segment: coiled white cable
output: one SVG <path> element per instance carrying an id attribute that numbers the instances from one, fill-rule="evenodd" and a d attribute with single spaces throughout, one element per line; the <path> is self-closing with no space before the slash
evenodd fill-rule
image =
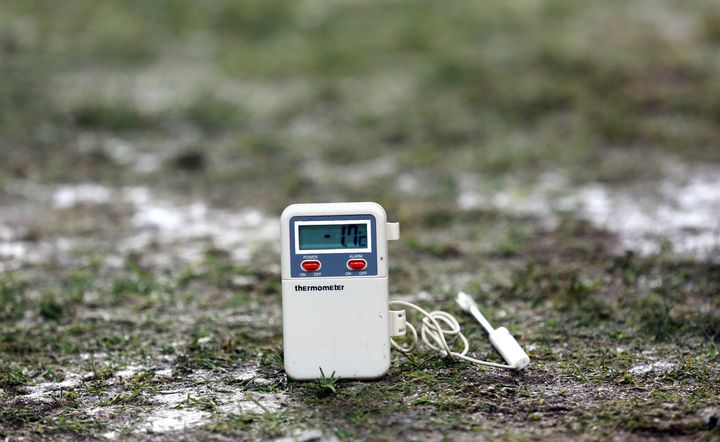
<path id="1" fill-rule="evenodd" d="M 455 317 L 446 311 L 437 311 L 429 312 L 414 304 L 404 301 L 390 301 L 389 306 L 401 306 L 413 309 L 423 316 L 420 332 L 423 343 L 429 348 L 447 357 L 452 357 L 477 364 L 498 368 L 517 370 L 523 368 L 529 364 L 529 358 L 506 329 L 502 328 L 495 330 L 485 321 L 492 343 L 510 364 L 501 364 L 477 359 L 467 356 L 469 349 L 469 344 L 467 339 L 461 331 L 460 325 Z M 408 353 L 414 349 L 418 340 L 416 328 L 407 321 L 406 326 L 410 329 L 412 337 L 412 343 L 406 347 L 401 346 L 391 336 L 390 341 L 393 348 L 403 353 Z M 454 336 L 459 338 L 463 348 L 459 353 L 451 350 L 446 338 Z M 508 349 L 517 352 L 513 345 L 523 354 L 514 353 L 509 356 Z M 508 338 L 513 341 L 508 343 Z"/>

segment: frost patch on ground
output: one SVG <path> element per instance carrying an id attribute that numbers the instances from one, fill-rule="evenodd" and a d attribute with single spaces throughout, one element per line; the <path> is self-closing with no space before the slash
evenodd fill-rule
<path id="1" fill-rule="evenodd" d="M 116 439 L 123 428 L 138 433 L 168 433 L 209 424 L 213 415 L 244 414 L 260 414 L 277 411 L 287 405 L 287 396 L 283 393 L 259 392 L 247 391 L 246 385 L 262 384 L 268 381 L 259 376 L 256 368 L 249 367 L 237 370 L 233 377 L 236 381 L 243 381 L 244 387 L 233 386 L 207 381 L 212 373 L 201 370 L 193 373 L 185 378 L 173 388 L 169 383 L 164 390 L 146 392 L 144 396 L 149 407 L 147 412 L 129 421 L 124 421 L 118 426 L 111 426 L 103 436 L 108 439 Z M 101 412 L 97 407 L 88 409 L 88 416 L 94 416 Z M 135 372 L 144 370 L 139 366 L 128 366 L 125 370 Z M 154 371 L 157 376 L 170 374 L 169 369 Z M 114 374 L 119 377 L 128 374 L 119 371 Z"/>
<path id="2" fill-rule="evenodd" d="M 25 259 L 29 255 L 27 247 L 24 243 L 15 241 L 4 241 L 0 243 L 0 258 L 19 260 Z M 0 266 L 0 270 L 4 269 Z"/>
<path id="3" fill-rule="evenodd" d="M 223 414 L 259 414 L 276 411 L 282 408 L 286 400 L 286 395 L 275 393 L 249 392 L 238 390 L 220 389 L 201 386 L 158 392 L 151 399 L 152 403 L 156 404 L 157 410 L 152 413 L 138 425 L 139 430 L 160 433 L 183 430 L 190 427 L 202 425 L 208 423 L 210 419 L 210 413 L 193 408 L 195 402 L 200 399 L 212 401 L 215 405 L 214 411 Z"/>
<path id="4" fill-rule="evenodd" d="M 702 258 L 715 256 L 720 244 L 720 169 L 708 167 L 668 165 L 666 167 L 666 176 L 658 183 L 651 183 L 622 187 L 613 187 L 599 183 L 586 184 L 574 190 L 570 178 L 557 174 L 544 174 L 533 184 L 510 179 L 493 193 L 491 183 L 484 183 L 480 175 L 464 174 L 458 177 L 459 194 L 457 200 L 458 206 L 465 210 L 490 207 L 511 214 L 535 216 L 551 227 L 557 224 L 560 214 L 571 213 L 617 235 L 622 249 L 635 251 L 644 255 L 655 253 L 661 250 L 664 244 L 670 244 L 675 253 Z"/>
<path id="5" fill-rule="evenodd" d="M 108 357 L 108 353 L 104 352 L 94 352 L 92 353 L 84 353 L 80 354 L 80 359 L 84 361 L 89 360 L 98 360 L 105 359 Z"/>
<path id="6" fill-rule="evenodd" d="M 114 372 L 115 376 L 123 378 L 128 379 L 132 377 L 141 371 L 145 370 L 145 368 L 141 366 L 135 365 L 130 365 L 121 370 Z"/>
<path id="7" fill-rule="evenodd" d="M 218 408 L 221 412 L 238 414 L 249 413 L 261 413 L 277 411 L 281 409 L 283 404 L 286 400 L 285 394 L 274 393 L 252 392 L 238 392 L 225 398 L 226 402 Z"/>
<path id="8" fill-rule="evenodd" d="M 65 376 L 63 380 L 59 382 L 48 382 L 42 383 L 29 387 L 28 393 L 18 397 L 19 400 L 34 403 L 50 403 L 54 401 L 52 396 L 61 392 L 71 390 L 77 387 L 84 380 L 92 378 L 93 373 L 79 374 L 72 373 Z"/>
<path id="9" fill-rule="evenodd" d="M 555 214 L 551 203 L 554 198 L 562 194 L 562 191 L 568 188 L 568 179 L 560 174 L 545 173 L 531 186 L 519 179 L 507 179 L 500 188 L 494 188 L 489 183 L 485 183 L 480 175 L 465 173 L 457 176 L 458 191 L 457 204 L 461 209 L 466 210 L 489 207 L 513 214 L 527 216 L 538 216 L 542 219 L 550 222 L 554 225 L 556 221 Z"/>
<path id="10" fill-rule="evenodd" d="M 106 439 L 113 440 L 117 438 L 118 437 L 118 433 L 114 431 L 110 431 L 105 433 L 104 434 L 103 432 L 102 437 Z"/>
<path id="11" fill-rule="evenodd" d="M 167 409 L 163 410 L 159 410 L 151 414 L 140 428 L 143 431 L 155 433 L 163 433 L 173 431 L 178 431 L 197 426 L 207 422 L 210 416 L 208 412 L 190 409 Z"/>
<path id="12" fill-rule="evenodd" d="M 55 208 L 70 208 L 82 204 L 103 204 L 111 202 L 112 191 L 107 187 L 99 184 L 91 183 L 85 183 L 87 184 L 66 185 L 59 186 L 52 196 L 52 201 Z"/>
<path id="13" fill-rule="evenodd" d="M 209 248 L 225 250 L 236 260 L 244 261 L 250 258 L 255 246 L 264 242 L 276 243 L 278 238 L 277 219 L 268 217 L 255 208 L 244 208 L 237 210 L 213 208 L 201 201 L 190 202 L 158 196 L 145 187 L 132 187 L 114 188 L 95 183 L 81 183 L 56 186 L 15 186 L 10 195 L 22 198 L 23 204 L 31 208 L 18 220 L 16 215 L 0 213 L 0 270 L 9 270 L 18 267 L 24 263 L 39 263 L 55 258 L 67 257 L 80 246 L 95 248 L 98 244 L 92 242 L 103 240 L 101 245 L 106 248 L 111 247 L 109 235 L 116 244 L 114 249 L 124 253 L 142 250 L 145 256 L 149 246 L 162 246 L 162 252 L 150 254 L 149 259 L 155 259 L 160 265 L 171 263 L 177 259 L 191 261 L 201 259 Z M 57 210 L 68 210 L 80 206 L 111 205 L 124 209 L 116 214 L 116 221 L 112 227 L 99 222 L 91 227 L 98 230 L 96 235 L 70 236 L 66 237 L 49 235 L 33 240 L 24 240 L 25 232 L 19 227 L 36 224 L 41 230 L 45 223 L 51 223 L 54 215 L 47 207 Z M 107 236 L 103 234 L 104 229 L 111 229 Z M 6 219 L 3 215 L 15 217 Z"/>
<path id="14" fill-rule="evenodd" d="M 155 375 L 161 377 L 169 377 L 172 375 L 173 371 L 173 369 L 171 368 L 167 368 L 163 369 L 155 371 Z"/>
<path id="15" fill-rule="evenodd" d="M 629 373 L 637 375 L 641 375 L 646 374 L 652 372 L 660 373 L 664 373 L 669 371 L 675 368 L 675 364 L 670 362 L 664 361 L 660 361 L 652 363 L 639 365 L 635 366 L 628 370 Z"/>
<path id="16" fill-rule="evenodd" d="M 317 429 L 307 430 L 298 432 L 292 435 L 292 436 L 275 439 L 274 442 L 336 442 L 340 440 L 337 437 L 333 435 L 330 437 L 326 437 L 321 430 Z"/>
<path id="17" fill-rule="evenodd" d="M 28 245 L 24 241 L 15 240 L 18 235 L 12 228 L 6 225 L 0 224 L 0 272 L 10 270 L 14 267 L 12 263 L 17 263 L 21 261 L 26 260 L 29 255 Z"/>
<path id="18" fill-rule="evenodd" d="M 0 272 L 7 271 L 16 270 L 26 263 L 39 263 L 48 262 L 77 248 L 86 241 L 76 238 L 58 237 L 43 241 L 38 242 L 10 239 L 12 240 L 4 240 L 0 239 Z"/>
<path id="19" fill-rule="evenodd" d="M 143 249 L 153 242 L 165 245 L 184 243 L 184 247 L 179 248 L 180 257 L 190 260 L 199 258 L 205 250 L 205 244 L 197 244 L 197 240 L 209 240 L 214 247 L 229 251 L 233 259 L 246 260 L 250 258 L 253 245 L 266 241 L 276 241 L 279 233 L 276 219 L 265 217 L 258 209 L 246 209 L 238 211 L 211 208 L 199 201 L 188 204 L 178 204 L 152 196 L 148 190 L 143 188 L 126 189 L 126 196 L 135 207 L 135 213 L 132 218 L 132 225 L 142 232 L 128 241 L 131 249 Z"/>
<path id="20" fill-rule="evenodd" d="M 706 168 L 683 173 L 681 177 L 667 179 L 661 183 L 654 197 L 645 196 L 630 192 L 617 191 L 604 186 L 596 185 L 587 186 L 565 201 L 572 208 L 577 208 L 581 216 L 600 226 L 617 233 L 625 246 L 645 255 L 659 251 L 663 241 L 669 241 L 675 252 L 688 255 L 709 256 L 720 247 L 720 170 Z"/>

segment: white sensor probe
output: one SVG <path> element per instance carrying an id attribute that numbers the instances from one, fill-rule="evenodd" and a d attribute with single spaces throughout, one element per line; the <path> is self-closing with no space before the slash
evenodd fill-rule
<path id="1" fill-rule="evenodd" d="M 447 312 L 441 311 L 428 312 L 416 305 L 405 301 L 390 301 L 389 305 L 394 308 L 398 306 L 410 308 L 421 314 L 423 318 L 419 330 L 420 338 L 425 346 L 443 355 L 460 359 L 477 364 L 499 368 L 518 370 L 525 368 L 530 362 L 528 356 L 505 327 L 494 329 L 484 317 L 473 300 L 467 294 L 460 292 L 456 300 L 462 309 L 471 313 L 482 325 L 488 333 L 492 344 L 505 360 L 507 364 L 502 364 L 476 359 L 467 355 L 469 348 L 468 340 L 464 335 L 456 318 Z M 390 324 L 391 333 L 390 342 L 393 348 L 403 353 L 408 353 L 413 350 L 418 340 L 418 333 L 415 327 L 407 321 L 403 310 L 390 310 Z M 411 333 L 410 346 L 404 347 L 392 338 L 405 335 L 406 327 Z M 458 338 L 462 344 L 462 351 L 453 351 L 447 341 L 449 337 Z"/>
<path id="2" fill-rule="evenodd" d="M 494 329 L 480 311 L 476 303 L 470 296 L 463 292 L 459 292 L 456 298 L 457 303 L 461 309 L 471 314 L 483 327 L 487 331 L 490 341 L 495 348 L 502 356 L 509 366 L 519 370 L 525 368 L 530 362 L 529 357 L 516 340 L 505 327 Z"/>

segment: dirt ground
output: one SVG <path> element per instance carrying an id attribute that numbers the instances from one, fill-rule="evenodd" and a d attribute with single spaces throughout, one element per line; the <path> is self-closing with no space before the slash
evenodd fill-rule
<path id="1" fill-rule="evenodd" d="M 353 1 L 79 1 L 65 2 L 5 0 L 0 9 L 0 439 L 19 440 L 720 440 L 720 6 L 714 1 L 501 1 L 467 2 Z M 301 384 L 283 374 L 278 215 L 291 202 L 378 201 L 402 228 L 402 239 L 390 245 L 390 297 L 454 313 L 470 339 L 472 355 L 500 362 L 478 325 L 453 303 L 459 289 L 473 295 L 492 322 L 508 327 L 529 352 L 533 364 L 522 373 L 500 371 L 444 359 L 422 349 L 408 357 L 395 352 L 388 376 L 372 382 L 325 379 Z"/>

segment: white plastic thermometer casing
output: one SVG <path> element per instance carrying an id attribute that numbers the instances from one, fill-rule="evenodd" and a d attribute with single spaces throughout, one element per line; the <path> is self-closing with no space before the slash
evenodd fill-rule
<path id="1" fill-rule="evenodd" d="M 287 373 L 292 379 L 307 380 L 321 378 L 321 370 L 327 377 L 333 373 L 340 378 L 378 378 L 385 374 L 390 364 L 388 305 L 388 241 L 399 237 L 398 223 L 388 223 L 385 211 L 379 204 L 370 202 L 353 203 L 296 204 L 286 207 L 281 217 L 282 275 L 282 296 L 284 364 Z"/>

